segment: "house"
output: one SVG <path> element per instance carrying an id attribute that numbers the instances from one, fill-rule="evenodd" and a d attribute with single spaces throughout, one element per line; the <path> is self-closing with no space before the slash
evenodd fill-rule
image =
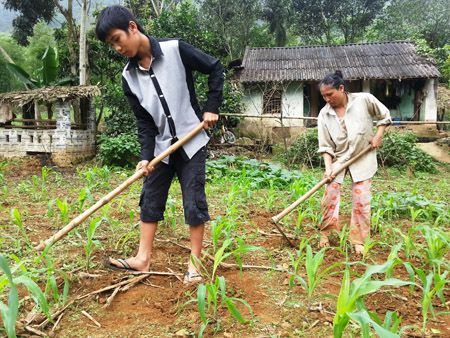
<path id="1" fill-rule="evenodd" d="M 48 156 L 54 164 L 62 166 L 77 162 L 95 156 L 96 145 L 95 134 L 95 112 L 91 99 L 101 93 L 97 86 L 74 86 L 72 87 L 46 87 L 34 90 L 15 92 L 0 93 L 0 158 L 9 159 L 25 157 L 29 155 L 43 154 Z M 74 121 L 74 105 L 80 110 L 81 121 Z M 40 118 L 40 110 L 44 103 L 47 110 L 47 119 Z"/>
<path id="2" fill-rule="evenodd" d="M 419 55 L 414 43 L 410 41 L 393 41 L 388 42 L 317 46 L 263 48 L 247 48 L 240 68 L 236 76 L 244 91 L 243 101 L 246 108 L 246 114 L 261 117 L 257 119 L 247 119 L 241 127 L 245 129 L 259 120 L 259 127 L 273 127 L 288 126 L 292 128 L 316 125 L 315 119 L 307 118 L 317 117 L 320 110 L 325 104 L 317 86 L 324 76 L 337 70 L 341 70 L 347 85 L 346 91 L 355 92 L 369 92 L 373 94 L 390 109 L 393 119 L 412 121 L 437 121 L 437 95 L 439 71 L 434 61 Z M 279 119 L 263 118 L 268 116 L 283 117 L 283 122 Z"/>

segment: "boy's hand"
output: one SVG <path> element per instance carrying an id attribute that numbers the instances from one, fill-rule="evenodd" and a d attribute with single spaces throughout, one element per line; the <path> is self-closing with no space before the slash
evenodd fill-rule
<path id="1" fill-rule="evenodd" d="M 218 121 L 219 115 L 214 113 L 209 112 L 205 112 L 203 115 L 203 119 L 204 125 L 206 129 L 212 126 Z"/>
<path id="2" fill-rule="evenodd" d="M 146 176 L 155 169 L 153 168 L 155 167 L 148 168 L 149 161 L 145 160 L 143 160 L 139 162 L 136 167 L 136 171 L 140 171 L 138 170 L 142 169 L 143 175 Z"/>

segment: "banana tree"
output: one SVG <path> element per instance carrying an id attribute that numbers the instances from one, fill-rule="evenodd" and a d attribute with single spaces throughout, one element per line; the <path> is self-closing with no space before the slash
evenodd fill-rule
<path id="1" fill-rule="evenodd" d="M 45 51 L 41 59 L 42 61 L 42 67 L 35 71 L 33 76 L 29 74 L 21 67 L 13 63 L 7 63 L 6 65 L 9 71 L 16 76 L 18 80 L 22 82 L 28 89 L 36 89 L 48 86 L 68 86 L 74 79 L 71 77 L 67 77 L 55 82 L 58 76 L 59 61 L 57 49 L 53 47 L 48 47 Z M 52 103 L 45 103 L 47 108 L 48 118 L 51 119 L 53 114 L 51 109 L 52 107 Z"/>

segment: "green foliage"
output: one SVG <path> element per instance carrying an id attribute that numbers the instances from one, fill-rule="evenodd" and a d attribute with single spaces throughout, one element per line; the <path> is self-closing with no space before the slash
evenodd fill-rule
<path id="1" fill-rule="evenodd" d="M 179 38 L 209 54 L 214 55 L 217 57 L 225 57 L 226 55 L 224 51 L 220 49 L 220 40 L 218 35 L 213 34 L 213 32 L 204 28 L 202 24 L 202 14 L 198 8 L 193 3 L 187 2 L 182 2 L 181 4 L 170 11 L 163 11 L 160 16 L 151 23 L 150 31 L 152 36 L 164 38 Z"/>
<path id="2" fill-rule="evenodd" d="M 350 272 L 348 268 L 345 270 L 340 292 L 337 303 L 337 308 L 333 323 L 334 338 L 338 338 L 342 337 L 344 332 L 348 325 L 350 320 L 349 313 L 352 313 L 356 308 L 356 301 L 365 295 L 375 292 L 382 287 L 389 286 L 400 286 L 412 284 L 412 283 L 393 278 L 387 278 L 384 280 L 372 280 L 375 274 L 388 273 L 399 262 L 387 261 L 381 265 L 368 266 L 367 270 L 361 277 L 356 279 L 351 282 L 350 277 Z"/>
<path id="3" fill-rule="evenodd" d="M 242 183 L 246 185 L 253 190 L 264 188 L 288 189 L 293 182 L 299 181 L 302 186 L 309 190 L 317 183 L 314 177 L 305 175 L 297 171 L 291 171 L 281 168 L 281 164 L 266 163 L 253 159 L 239 158 L 231 156 L 224 156 L 219 159 L 214 161 L 208 161 L 206 167 L 206 173 L 208 180 L 220 180 L 225 178 L 233 181 L 237 184 Z"/>
<path id="4" fill-rule="evenodd" d="M 14 62 L 19 65 L 23 67 L 27 64 L 25 60 L 26 49 L 22 46 L 18 45 L 17 42 L 10 37 L 0 33 L 0 45 Z M 24 90 L 23 84 L 19 81 L 16 78 L 6 67 L 7 61 L 3 56 L 0 56 L 0 93 L 19 90 Z"/>
<path id="5" fill-rule="evenodd" d="M 414 170 L 419 171 L 432 173 L 436 173 L 436 164 L 432 157 L 415 146 L 417 139 L 413 132 L 408 132 L 401 134 L 391 132 L 387 132 L 383 139 L 383 146 L 377 150 L 379 163 L 386 166 L 406 167 L 407 164 L 413 167 Z"/>
<path id="6" fill-rule="evenodd" d="M 99 140 L 100 144 L 100 151 L 99 156 L 103 163 L 106 164 L 116 166 L 127 167 L 131 166 L 139 159 L 140 149 L 140 145 L 135 134 L 121 134 L 115 137 L 110 137 L 106 135 L 102 135 Z"/>
<path id="7" fill-rule="evenodd" d="M 318 167 L 322 166 L 323 162 L 322 155 L 318 153 L 318 132 L 315 128 L 313 129 L 307 129 L 306 132 L 299 136 L 296 140 L 294 144 L 289 147 L 288 152 L 289 152 L 288 156 L 285 154 L 281 154 L 278 159 L 285 162 L 288 157 L 290 158 L 290 163 L 293 164 L 302 165 L 310 167 Z"/>
<path id="8" fill-rule="evenodd" d="M 56 42 L 53 33 L 53 29 L 44 22 L 40 20 L 33 28 L 33 36 L 28 37 L 29 45 L 27 49 L 27 65 L 26 70 L 31 72 L 38 69 L 43 65 L 41 60 L 48 47 L 56 47 Z"/>

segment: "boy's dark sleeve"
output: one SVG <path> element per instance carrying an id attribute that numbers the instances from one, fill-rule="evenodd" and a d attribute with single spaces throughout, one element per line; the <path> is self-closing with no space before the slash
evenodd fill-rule
<path id="1" fill-rule="evenodd" d="M 141 151 L 140 160 L 146 160 L 151 161 L 154 157 L 155 142 L 155 138 L 158 133 L 157 127 L 153 119 L 149 113 L 140 105 L 139 101 L 136 96 L 132 93 L 126 80 L 123 76 L 122 78 L 122 82 L 125 96 L 127 97 L 130 103 L 132 109 L 136 118 L 138 130 L 138 138 L 141 145 Z"/>
<path id="2" fill-rule="evenodd" d="M 223 66 L 219 60 L 195 48 L 182 40 L 179 40 L 180 55 L 187 70 L 192 71 L 198 71 L 204 74 L 209 74 L 208 83 L 207 101 L 204 108 L 204 112 L 210 112 L 219 114 L 219 107 L 222 105 L 223 95 L 224 71 Z"/>

